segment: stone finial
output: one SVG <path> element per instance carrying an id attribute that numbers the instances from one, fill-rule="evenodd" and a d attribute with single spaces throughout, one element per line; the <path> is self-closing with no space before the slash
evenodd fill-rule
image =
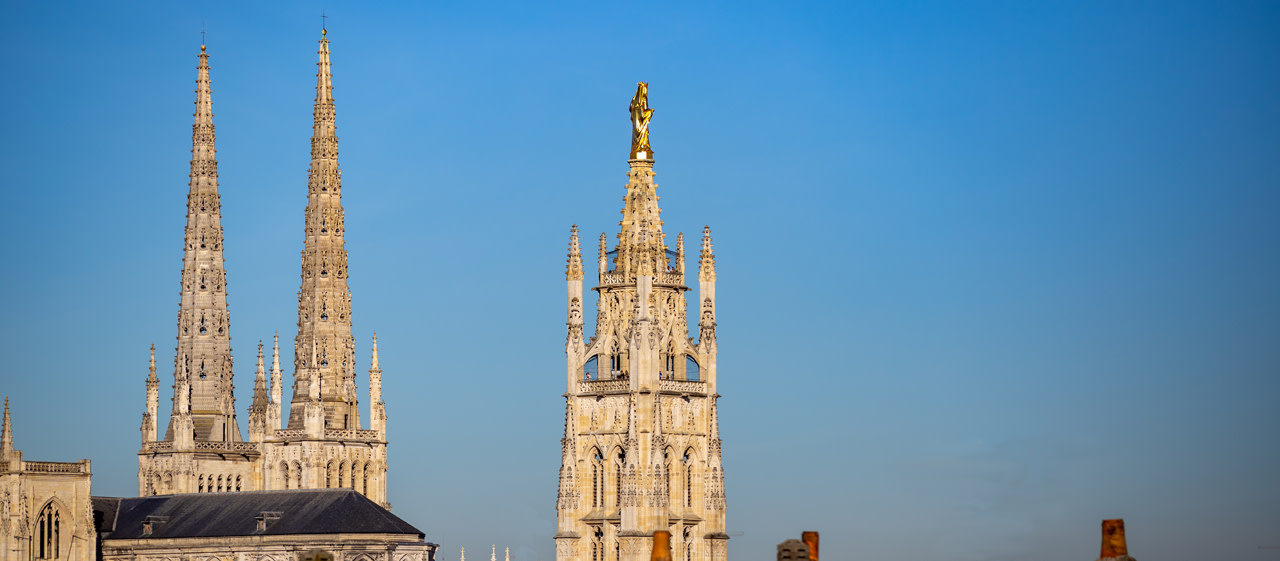
<path id="1" fill-rule="evenodd" d="M 148 378 L 148 382 L 158 381 L 156 373 L 155 352 L 155 348 L 154 344 L 151 344 L 150 349 L 149 372 Z"/>
<path id="2" fill-rule="evenodd" d="M 1128 554 L 1123 519 L 1107 519 L 1102 521 L 1102 540 L 1099 561 L 1135 561 Z"/>
<path id="3" fill-rule="evenodd" d="M 371 371 L 376 370 L 380 370 L 379 364 L 378 351 L 377 336 L 375 332 L 372 338 L 372 344 Z"/>
<path id="4" fill-rule="evenodd" d="M 571 227 L 571 234 L 569 246 L 568 263 L 566 273 L 566 280 L 571 281 L 582 281 L 584 276 L 577 225 L 576 224 Z"/>
<path id="5" fill-rule="evenodd" d="M 802 534 L 802 540 L 809 548 L 809 555 L 808 559 L 811 561 L 818 561 L 819 557 L 819 533 L 815 531 L 804 531 Z"/>
<path id="6" fill-rule="evenodd" d="M 496 544 L 492 544 L 491 557 L 491 561 L 496 561 Z"/>
<path id="7" fill-rule="evenodd" d="M 602 232 L 599 239 L 599 271 L 601 275 L 608 270 L 607 257 L 607 239 L 606 234 Z"/>
<path id="8" fill-rule="evenodd" d="M 510 548 L 506 546 L 505 551 L 505 559 L 506 561 L 510 561 Z"/>
<path id="9" fill-rule="evenodd" d="M 255 383 L 253 399 L 251 406 L 251 416 L 256 413 L 264 416 L 269 402 L 263 348 L 263 343 L 260 339 L 258 345 L 257 362 L 255 376 Z"/>
<path id="10" fill-rule="evenodd" d="M 709 226 L 704 226 L 699 263 L 699 277 L 700 281 L 716 281 L 715 260 L 712 245 L 711 230 Z"/>
<path id="11" fill-rule="evenodd" d="M 670 531 L 660 530 L 653 533 L 653 546 L 650 561 L 672 561 L 672 557 L 670 543 Z"/>

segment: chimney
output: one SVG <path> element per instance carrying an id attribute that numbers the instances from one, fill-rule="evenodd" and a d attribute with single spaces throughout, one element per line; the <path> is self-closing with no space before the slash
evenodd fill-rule
<path id="1" fill-rule="evenodd" d="M 1098 561 L 1135 561 L 1128 554 L 1123 519 L 1107 519 L 1102 521 L 1102 538 L 1100 556 Z"/>
<path id="2" fill-rule="evenodd" d="M 653 548 L 650 561 L 672 561 L 670 545 L 670 531 L 655 531 L 653 535 Z"/>
<path id="3" fill-rule="evenodd" d="M 808 560 L 812 561 L 818 561 L 819 557 L 819 533 L 815 531 L 804 531 L 802 534 L 802 541 L 808 546 L 809 550 Z"/>
<path id="4" fill-rule="evenodd" d="M 810 557 L 809 546 L 801 541 L 793 539 L 789 539 L 777 545 L 777 561 L 807 561 Z"/>

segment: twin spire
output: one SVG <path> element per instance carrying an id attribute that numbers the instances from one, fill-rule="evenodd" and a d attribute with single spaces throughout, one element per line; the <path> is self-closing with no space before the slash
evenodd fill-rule
<path id="1" fill-rule="evenodd" d="M 206 45 L 202 44 L 199 52 L 186 227 L 171 418 L 163 439 L 185 448 L 196 442 L 240 442 L 241 435 L 236 419 L 221 216 L 213 118 L 209 58 Z M 354 340 L 351 334 L 350 297 L 346 276 L 347 258 L 343 238 L 344 226 L 331 69 L 327 30 L 321 30 L 306 213 L 306 232 L 299 297 L 299 330 L 295 345 L 294 404 L 322 403 L 324 428 L 360 428 L 354 377 Z M 270 379 L 266 379 L 263 346 L 259 343 L 258 368 L 250 414 L 251 431 L 256 441 L 282 425 L 279 343 L 275 338 Z M 156 404 L 158 393 L 153 344 L 148 381 L 148 405 L 142 428 L 144 442 L 157 440 Z M 301 427 L 304 407 L 291 407 L 289 428 Z M 373 369 L 379 373 L 375 351 Z"/>
<path id="2" fill-rule="evenodd" d="M 172 413 L 164 440 L 187 444 L 196 441 L 233 442 L 241 440 L 235 414 L 226 279 L 223 253 L 218 174 L 209 71 L 209 56 L 203 44 L 199 57 L 190 167 L 183 265 L 181 283 Z"/>

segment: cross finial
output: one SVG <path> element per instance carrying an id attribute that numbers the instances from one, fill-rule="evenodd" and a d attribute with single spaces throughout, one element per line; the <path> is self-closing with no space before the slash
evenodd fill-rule
<path id="1" fill-rule="evenodd" d="M 202 48 L 205 44 L 206 42 L 206 29 L 204 25 L 202 23 L 201 37 L 202 35 Z"/>
<path id="2" fill-rule="evenodd" d="M 322 32 L 326 31 L 327 29 L 327 14 L 322 9 Z"/>

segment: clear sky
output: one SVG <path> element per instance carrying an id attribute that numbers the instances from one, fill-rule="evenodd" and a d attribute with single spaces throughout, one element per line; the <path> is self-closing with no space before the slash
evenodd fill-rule
<path id="1" fill-rule="evenodd" d="M 818 529 L 827 559 L 1078 561 L 1097 557 L 1102 518 L 1126 518 L 1131 554 L 1145 560 L 1280 560 L 1280 518 L 1280 3 L 1066 2 L 752 3 L 356 3 L 336 2 L 5 3 L 0 23 L 0 310 L 0 393 L 11 396 L 17 445 L 33 460 L 93 459 L 95 494 L 133 496 L 149 344 L 158 345 L 164 419 L 169 403 L 196 68 L 202 26 L 208 31 L 241 427 L 246 427 L 256 343 L 279 331 L 286 365 L 292 363 L 320 11 L 329 15 L 361 392 L 367 391 L 368 339 L 378 333 L 391 432 L 389 491 L 394 511 L 443 545 L 441 559 L 509 546 L 518 561 L 553 560 L 554 507 L 563 423 L 564 265 L 569 227 L 578 223 L 587 241 L 618 228 L 629 138 L 627 106 L 637 81 L 650 82 L 651 134 L 667 233 L 713 228 L 718 259 L 721 416 L 733 559 L 772 559 L 776 543 Z"/>

